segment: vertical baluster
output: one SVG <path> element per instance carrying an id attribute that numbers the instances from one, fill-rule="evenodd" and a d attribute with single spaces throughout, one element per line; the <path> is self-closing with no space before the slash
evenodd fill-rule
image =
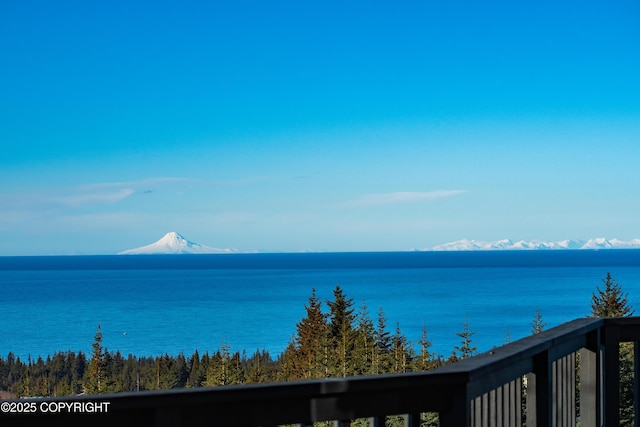
<path id="1" fill-rule="evenodd" d="M 565 393 L 565 425 L 569 427 L 571 426 L 571 414 L 574 409 L 574 403 L 572 400 L 573 395 L 571 391 L 573 386 L 572 377 L 571 373 L 573 369 L 573 366 L 571 358 L 571 354 L 565 356 L 565 372 L 564 376 L 566 384 L 564 385 Z"/>
<path id="2" fill-rule="evenodd" d="M 482 421 L 483 423 L 483 413 L 482 396 L 478 396 L 473 400 L 474 408 L 473 427 L 479 427 L 483 426 Z"/>
<path id="3" fill-rule="evenodd" d="M 559 370 L 558 371 L 558 382 L 559 400 L 555 403 L 558 407 L 559 414 L 558 427 L 568 427 L 567 415 L 568 411 L 567 392 L 568 379 L 567 376 L 567 358 L 568 357 L 564 356 L 557 361 Z"/>
<path id="4" fill-rule="evenodd" d="M 510 382 L 503 385 L 503 421 L 501 427 L 510 426 L 514 424 L 512 424 L 513 410 L 513 382 Z"/>
<path id="5" fill-rule="evenodd" d="M 508 384 L 502 385 L 504 386 L 499 386 L 496 390 L 496 426 L 500 427 L 504 427 L 506 420 L 505 415 L 505 400 L 506 394 L 508 390 Z"/>
<path id="6" fill-rule="evenodd" d="M 552 425 L 555 427 L 559 427 L 559 422 L 558 399 L 559 399 L 558 392 L 558 360 L 551 362 L 552 369 L 551 390 L 552 388 L 551 399 L 551 403 Z"/>
<path id="7" fill-rule="evenodd" d="M 496 401 L 498 397 L 495 389 L 494 389 L 487 393 L 487 398 L 489 401 L 489 410 L 487 415 L 488 427 L 495 427 L 498 421 L 498 417 L 496 411 L 497 405 Z"/>
<path id="8" fill-rule="evenodd" d="M 570 405 L 570 409 L 569 426 L 576 426 L 576 414 L 577 410 L 576 401 L 576 389 L 577 385 L 576 376 L 576 353 L 569 354 L 570 362 L 569 372 L 570 384 L 569 390 L 570 394 L 569 397 Z"/>
<path id="9" fill-rule="evenodd" d="M 522 381 L 522 377 L 520 377 L 512 382 L 511 390 L 512 388 L 512 395 L 511 404 L 513 409 L 512 414 L 510 418 L 510 425 L 515 426 L 522 426 L 522 388 L 523 386 Z"/>
<path id="10" fill-rule="evenodd" d="M 570 390 L 571 386 L 570 369 L 571 371 L 570 355 L 567 355 L 562 358 L 562 370 L 563 368 L 562 379 L 563 384 L 562 386 L 563 392 L 562 401 L 563 399 L 562 406 L 563 417 L 562 421 L 563 425 L 569 427 L 570 425 L 570 413 L 573 406 L 570 399 L 571 394 Z"/>
<path id="11" fill-rule="evenodd" d="M 490 425 L 490 394 L 485 392 L 482 396 L 482 404 L 483 410 L 482 423 L 482 427 L 489 427 Z"/>

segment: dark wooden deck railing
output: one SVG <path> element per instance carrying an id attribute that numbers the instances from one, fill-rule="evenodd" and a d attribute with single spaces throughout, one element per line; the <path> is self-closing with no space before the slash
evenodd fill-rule
<path id="1" fill-rule="evenodd" d="M 403 414 L 405 426 L 420 426 L 422 413 L 437 412 L 442 427 L 545 426 L 569 426 L 594 427 L 619 425 L 619 342 L 640 342 L 640 317 L 602 319 L 582 318 L 517 341 L 469 359 L 428 372 L 302 381 L 283 383 L 84 396 L 68 398 L 24 399 L 12 402 L 34 402 L 41 407 L 31 414 L 0 413 L 0 425 L 43 425 L 54 422 L 58 425 L 171 426 L 209 425 L 214 426 L 271 426 L 289 424 L 308 425 L 318 421 L 332 420 L 337 425 L 348 425 L 353 419 L 366 418 L 371 426 L 384 425 L 386 416 Z M 59 410 L 58 405 L 77 404 L 78 411 Z M 94 413 L 87 413 L 86 409 L 96 408 L 101 401 L 109 405 Z M 635 351 L 636 368 L 639 354 Z"/>

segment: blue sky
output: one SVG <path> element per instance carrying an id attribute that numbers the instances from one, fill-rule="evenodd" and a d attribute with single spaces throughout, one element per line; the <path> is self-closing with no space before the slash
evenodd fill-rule
<path id="1" fill-rule="evenodd" d="M 143 2 L 23 1 L 0 2 L 0 255 L 107 254 L 151 243 L 170 230 L 208 246 L 246 251 L 368 251 L 425 248 L 454 240 L 640 238 L 640 167 L 640 4 L 634 1 L 502 2 L 424 1 L 398 2 Z"/>

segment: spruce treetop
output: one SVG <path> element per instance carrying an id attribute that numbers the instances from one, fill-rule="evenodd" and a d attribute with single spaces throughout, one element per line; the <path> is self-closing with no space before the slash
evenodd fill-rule
<path id="1" fill-rule="evenodd" d="M 537 334 L 543 331 L 546 324 L 543 319 L 539 306 L 536 310 L 534 318 L 533 318 L 531 326 L 532 326 L 532 334 Z"/>
<path id="2" fill-rule="evenodd" d="M 606 288 L 602 291 L 599 286 L 592 295 L 591 310 L 592 317 L 624 317 L 633 315 L 633 310 L 628 301 L 628 294 L 624 293 L 620 285 L 612 278 L 610 273 L 607 272 L 606 278 L 601 280 Z"/>
<path id="3" fill-rule="evenodd" d="M 469 358 L 477 354 L 477 347 L 472 345 L 473 340 L 472 338 L 476 331 L 471 331 L 470 328 L 468 319 L 464 322 L 464 327 L 462 332 L 456 333 L 457 336 L 461 338 L 461 346 L 454 346 L 454 354 L 456 351 L 460 353 L 462 359 Z"/>

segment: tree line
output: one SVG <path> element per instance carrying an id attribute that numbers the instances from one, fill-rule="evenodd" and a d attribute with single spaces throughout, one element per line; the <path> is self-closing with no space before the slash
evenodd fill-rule
<path id="1" fill-rule="evenodd" d="M 383 308 L 379 309 L 374 322 L 365 303 L 356 310 L 353 298 L 348 298 L 340 286 L 335 287 L 332 300 L 325 301 L 328 310 L 323 310 L 323 304 L 313 288 L 305 308 L 306 314 L 296 325 L 296 333 L 282 353 L 274 358 L 266 349 L 249 354 L 245 351 L 231 353 L 229 345 L 222 345 L 216 352 L 200 354 L 197 350 L 188 357 L 183 354 L 141 357 L 130 354 L 126 357 L 118 351 L 110 351 L 104 347 L 101 329 L 97 327 L 90 355 L 74 351 L 59 352 L 45 358 L 22 360 L 11 353 L 0 361 L 0 397 L 61 396 L 115 392 L 125 392 L 287 381 L 306 379 L 425 371 L 475 355 L 478 349 L 473 345 L 473 333 L 466 321 L 462 331 L 457 334 L 461 341 L 446 358 L 432 354 L 425 326 L 416 348 L 409 342 L 397 323 L 393 330 L 389 330 Z M 632 310 L 619 285 L 607 274 L 604 290 L 597 289 L 592 298 L 592 316 L 631 315 Z M 538 308 L 532 322 L 532 333 L 539 333 L 544 329 L 545 323 Z"/>

